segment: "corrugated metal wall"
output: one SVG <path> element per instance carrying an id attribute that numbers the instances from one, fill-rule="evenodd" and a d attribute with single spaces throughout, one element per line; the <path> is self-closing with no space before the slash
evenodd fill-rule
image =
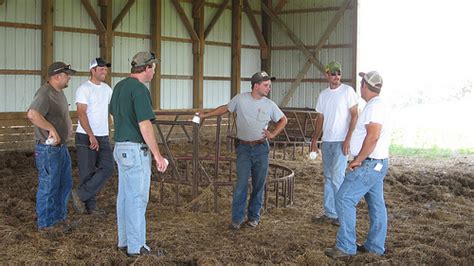
<path id="1" fill-rule="evenodd" d="M 0 27 L 0 69 L 28 70 L 29 73 L 18 75 L 0 74 L 0 112 L 17 111 L 25 111 L 40 83 L 41 53 L 41 0 L 18 0 L 4 2 L 0 7 L 0 22 L 24 23 L 31 24 L 30 28 Z M 161 56 L 162 60 L 161 73 L 161 109 L 181 109 L 192 108 L 193 100 L 192 78 L 193 70 L 192 43 L 189 35 L 170 0 L 162 0 L 162 33 Z M 204 108 L 212 108 L 230 101 L 231 55 L 231 30 L 232 18 L 231 11 L 228 7 L 222 15 L 206 39 L 209 43 L 204 47 Z M 112 66 L 112 73 L 128 73 L 130 69 L 130 59 L 138 51 L 150 49 L 150 40 L 146 35 L 150 35 L 150 0 L 141 0 L 135 2 L 115 31 L 123 33 L 113 37 Z M 87 72 L 89 60 L 99 55 L 99 36 L 93 33 L 56 30 L 54 34 L 54 60 L 60 60 L 70 64 L 79 71 Z M 274 83 L 271 98 L 279 103 L 286 94 L 291 82 L 307 60 L 302 53 L 295 49 L 273 49 L 272 54 L 272 74 L 283 80 Z M 316 45 L 320 36 L 336 11 L 316 11 L 312 12 L 286 13 L 282 12 L 278 15 L 306 45 Z M 250 82 L 246 80 L 261 68 L 261 63 L 259 45 L 251 26 L 247 14 L 242 12 L 242 31 L 241 72 L 241 92 L 250 91 Z M 79 0 L 55 0 L 54 4 L 55 10 L 55 26 L 95 30 L 95 25 Z M 327 86 L 324 82 L 302 82 L 290 101 L 289 106 L 302 107 L 313 107 L 320 91 Z M 319 55 L 323 64 L 334 59 L 343 63 L 343 79 L 351 79 L 352 48 L 324 48 Z M 349 9 L 326 44 L 350 44 L 352 40 L 352 9 Z M 338 7 L 344 0 L 328 1 L 293 0 L 287 3 L 283 11 L 287 10 L 332 7 Z M 293 46 L 292 42 L 274 22 L 273 27 L 272 47 Z M 71 110 L 75 110 L 74 97 L 76 88 L 88 78 L 85 76 L 74 76 L 65 92 L 71 105 Z M 206 28 L 222 0 L 209 0 L 205 3 L 215 3 L 214 7 L 206 4 L 204 11 Z M 128 0 L 113 0 L 112 12 L 115 19 Z M 250 1 L 257 23 L 261 23 L 260 1 Z M 305 78 L 313 79 L 324 78 L 313 65 Z M 192 3 L 185 1 L 180 3 L 192 24 L 191 12 Z M 112 79 L 112 87 L 124 77 L 116 75 Z M 96 13 L 100 14 L 100 8 L 96 1 L 91 1 Z M 127 33 L 144 35 L 125 37 Z"/>
<path id="2" fill-rule="evenodd" d="M 294 1 L 288 1 L 283 10 L 301 10 L 315 8 L 320 8 L 321 11 L 290 13 L 281 12 L 279 16 L 284 22 L 306 46 L 316 45 L 337 11 L 338 10 L 324 10 L 331 7 L 337 8 L 343 4 L 346 0 L 322 1 L 296 0 Z M 301 51 L 296 49 L 288 50 L 280 50 L 274 49 L 272 52 L 272 75 L 280 79 L 295 79 L 307 60 L 305 56 Z M 309 82 L 303 81 L 296 90 L 287 107 L 315 107 L 318 95 L 323 90 L 328 86 L 326 82 L 315 82 L 314 79 L 325 79 L 325 77 L 313 64 L 304 78 L 313 80 Z M 324 66 L 331 61 L 335 60 L 341 63 L 343 67 L 342 76 L 343 79 L 350 80 L 354 75 L 352 68 L 353 61 L 352 56 L 352 48 L 323 48 L 318 55 L 320 61 Z M 355 30 L 353 26 L 353 13 L 356 8 L 349 8 L 341 19 L 325 44 L 328 45 L 335 45 L 352 44 L 353 32 Z M 274 23 L 272 27 L 272 46 L 294 46 L 294 44 L 288 36 Z M 271 97 L 278 105 L 281 102 L 287 93 L 292 82 L 273 82 L 273 89 Z"/>

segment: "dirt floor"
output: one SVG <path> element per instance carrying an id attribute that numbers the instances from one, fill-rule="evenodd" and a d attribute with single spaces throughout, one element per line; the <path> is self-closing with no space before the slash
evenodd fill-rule
<path id="1" fill-rule="evenodd" d="M 385 184 L 385 196 L 388 209 L 389 224 L 385 255 L 381 257 L 363 253 L 345 261 L 334 261 L 324 255 L 324 250 L 335 245 L 336 225 L 311 223 L 310 216 L 322 213 L 323 178 L 320 160 L 311 161 L 301 155 L 294 161 L 278 161 L 295 171 L 295 203 L 288 208 L 274 208 L 264 211 L 261 223 L 257 229 L 244 228 L 239 231 L 228 230 L 230 211 L 229 206 L 231 190 L 225 191 L 220 199 L 222 207 L 218 213 L 207 211 L 192 212 L 159 203 L 160 194 L 156 181 L 152 185 L 147 214 L 147 239 L 151 247 L 158 247 L 165 251 L 166 256 L 158 258 L 149 255 L 133 260 L 116 250 L 116 228 L 115 205 L 117 186 L 117 176 L 113 176 L 99 196 L 98 204 L 109 213 L 105 219 L 89 215 L 76 215 L 70 203 L 70 220 L 80 220 L 80 226 L 70 234 L 54 238 L 41 236 L 36 230 L 35 200 L 37 177 L 33 152 L 1 152 L 0 160 L 0 263 L 31 263 L 46 262 L 108 264 L 212 264 L 274 264 L 278 263 L 293 264 L 401 264 L 474 265 L 474 157 L 457 157 L 437 160 L 394 157 Z M 361 243 L 364 239 L 368 226 L 368 221 L 366 204 L 363 200 L 358 206 L 357 236 Z M 72 149 L 74 182 L 78 181 L 75 153 Z"/>

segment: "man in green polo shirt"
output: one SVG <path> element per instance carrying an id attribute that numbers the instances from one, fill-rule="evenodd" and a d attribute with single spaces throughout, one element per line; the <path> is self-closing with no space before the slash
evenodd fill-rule
<path id="1" fill-rule="evenodd" d="M 138 256 L 152 253 L 151 249 L 146 245 L 146 223 L 145 214 L 149 196 L 151 169 L 151 160 L 155 159 L 157 171 L 164 172 L 167 167 L 167 163 L 160 153 L 154 134 L 152 122 L 155 118 L 152 106 L 150 92 L 144 84 L 151 81 L 155 72 L 155 67 L 159 62 L 151 52 L 139 52 L 133 58 L 131 64 L 131 74 L 115 86 L 110 103 L 109 110 L 114 119 L 114 125 L 115 129 L 114 136 L 115 143 L 114 158 L 118 165 L 119 179 L 117 205 L 118 249 L 126 252 L 128 256 Z M 152 254 L 162 255 L 159 251 Z"/>

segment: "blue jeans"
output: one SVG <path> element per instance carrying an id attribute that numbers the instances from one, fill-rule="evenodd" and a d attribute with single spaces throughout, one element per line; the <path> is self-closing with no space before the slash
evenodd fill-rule
<path id="1" fill-rule="evenodd" d="M 76 133 L 75 137 L 75 141 L 77 153 L 77 158 L 80 181 L 77 191 L 79 197 L 85 204 L 87 210 L 96 210 L 96 195 L 101 189 L 105 183 L 112 175 L 114 167 L 112 149 L 110 145 L 108 136 L 95 136 L 99 144 L 99 151 L 89 149 L 90 143 L 88 134 Z"/>
<path id="2" fill-rule="evenodd" d="M 146 247 L 146 220 L 145 215 L 149 196 L 151 169 L 151 163 L 152 159 L 149 151 L 143 144 L 128 142 L 116 142 L 113 155 L 118 166 L 118 177 L 119 175 L 117 202 L 116 206 L 117 210 L 118 246 L 123 247 L 128 246 L 127 253 L 132 254 L 139 253 L 141 246 Z"/>
<path id="3" fill-rule="evenodd" d="M 356 254 L 356 206 L 363 196 L 368 206 L 370 221 L 369 231 L 364 246 L 370 253 L 383 254 L 385 250 L 384 247 L 387 231 L 387 211 L 385 206 L 383 190 L 383 180 L 388 171 L 389 162 L 387 158 L 383 160 L 364 160 L 361 166 L 346 175 L 345 179 L 337 194 L 336 201 L 336 209 L 339 216 L 340 225 L 336 241 L 336 247 L 346 253 L 351 254 Z M 381 169 L 376 169 L 377 164 L 382 165 Z"/>
<path id="4" fill-rule="evenodd" d="M 247 215 L 249 220 L 258 222 L 260 219 L 260 210 L 263 204 L 263 199 L 265 184 L 269 163 L 269 148 L 268 141 L 264 143 L 255 145 L 243 144 L 239 144 L 236 148 L 237 157 L 236 161 L 237 175 L 237 179 L 233 194 L 232 207 L 232 222 L 238 224 L 242 223 L 245 218 L 245 207 L 247 199 L 248 185 L 248 180 L 251 175 L 252 179 L 252 190 L 248 206 L 248 211 Z"/>
<path id="5" fill-rule="evenodd" d="M 37 225 L 39 229 L 51 226 L 65 219 L 67 215 L 67 206 L 72 186 L 71 159 L 66 145 L 53 146 L 42 144 L 36 144 L 35 149 L 35 159 L 38 172 L 38 188 L 36 198 Z"/>
<path id="6" fill-rule="evenodd" d="M 324 174 L 325 178 L 324 187 L 324 199 L 323 203 L 325 211 L 325 215 L 328 217 L 337 219 L 338 217 L 335 206 L 335 198 L 338 191 L 344 180 L 345 172 L 347 166 L 347 162 L 348 156 L 343 154 L 343 142 L 322 142 L 322 154 Z"/>

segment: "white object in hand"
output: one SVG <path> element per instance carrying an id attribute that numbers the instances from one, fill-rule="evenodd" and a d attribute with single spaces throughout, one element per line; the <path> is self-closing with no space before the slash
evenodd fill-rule
<path id="1" fill-rule="evenodd" d="M 192 118 L 192 122 L 197 123 L 195 124 L 200 124 L 200 118 L 199 113 L 195 113 L 194 117 Z"/>
<path id="2" fill-rule="evenodd" d="M 311 160 L 315 160 L 317 158 L 318 154 L 319 153 L 312 151 L 314 152 L 310 152 L 309 156 Z"/>
<path id="3" fill-rule="evenodd" d="M 164 159 L 166 166 L 170 165 L 169 164 L 169 161 L 165 158 Z"/>
<path id="4" fill-rule="evenodd" d="M 48 138 L 45 142 L 46 145 L 50 145 L 54 144 L 54 138 L 50 137 L 51 138 Z"/>

